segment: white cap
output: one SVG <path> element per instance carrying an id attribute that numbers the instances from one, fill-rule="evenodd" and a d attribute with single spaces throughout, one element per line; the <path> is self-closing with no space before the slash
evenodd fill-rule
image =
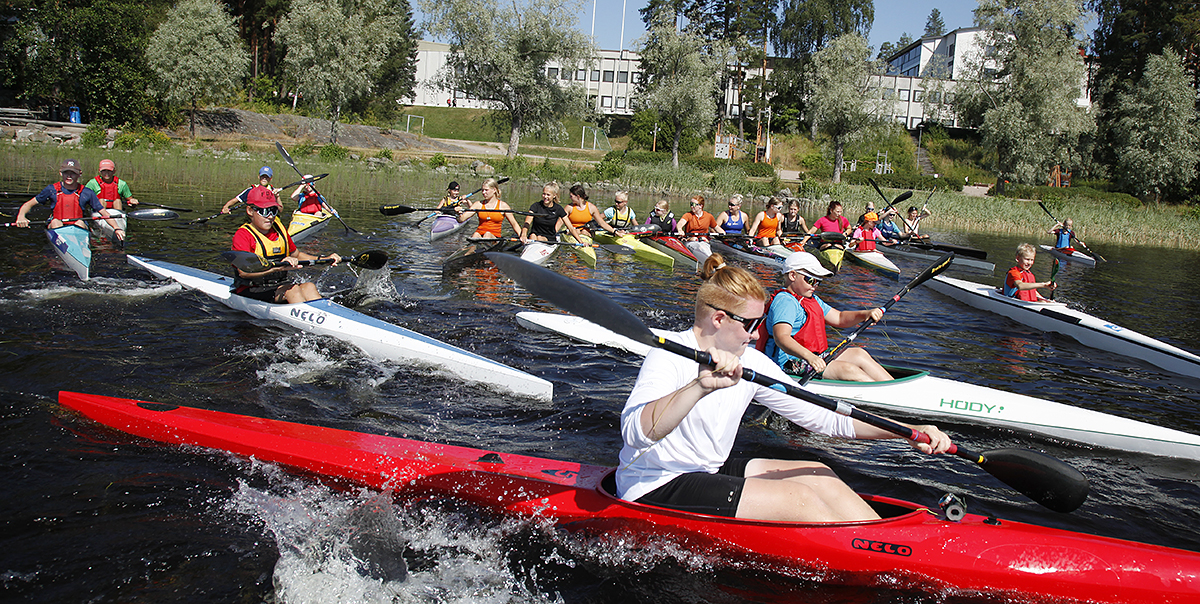
<path id="1" fill-rule="evenodd" d="M 782 269 L 783 274 L 795 271 L 802 271 L 813 277 L 825 277 L 834 274 L 822 266 L 817 258 L 808 252 L 799 251 L 794 253 L 787 258 Z"/>

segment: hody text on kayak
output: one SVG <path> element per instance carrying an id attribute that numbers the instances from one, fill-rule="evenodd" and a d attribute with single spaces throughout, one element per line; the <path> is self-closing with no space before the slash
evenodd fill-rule
<path id="1" fill-rule="evenodd" d="M 950 400 L 942 399 L 938 407 L 949 407 L 961 411 L 968 411 L 976 413 L 980 413 L 989 414 L 1002 412 L 1004 408 L 1002 405 L 988 404 L 978 402 L 961 400 Z"/>

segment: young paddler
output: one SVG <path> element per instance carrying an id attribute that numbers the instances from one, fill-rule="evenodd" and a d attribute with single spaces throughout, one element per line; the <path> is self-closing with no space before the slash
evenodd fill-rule
<path id="1" fill-rule="evenodd" d="M 238 228 L 232 239 L 231 250 L 254 253 L 268 263 L 283 262 L 284 266 L 272 267 L 260 272 L 245 272 L 235 267 L 234 293 L 262 301 L 274 303 L 297 303 L 320 299 L 320 295 L 314 283 L 310 282 L 297 283 L 292 281 L 288 272 L 298 266 L 299 261 L 332 258 L 334 266 L 341 261 L 340 255 L 316 256 L 299 250 L 279 219 L 280 205 L 276 194 L 269 186 L 251 187 L 247 194 L 246 205 L 247 223 Z"/>
<path id="2" fill-rule="evenodd" d="M 46 229 L 53 229 L 68 225 L 76 226 L 87 229 L 87 225 L 84 219 L 98 213 L 113 229 L 117 238 L 123 241 L 126 234 L 123 228 L 112 218 L 94 191 L 82 186 L 80 179 L 81 172 L 78 161 L 74 159 L 65 159 L 60 166 L 60 180 L 48 186 L 20 206 L 15 222 L 18 227 L 27 228 L 31 225 L 26 215 L 33 207 L 39 204 L 50 205 L 51 215 Z"/>

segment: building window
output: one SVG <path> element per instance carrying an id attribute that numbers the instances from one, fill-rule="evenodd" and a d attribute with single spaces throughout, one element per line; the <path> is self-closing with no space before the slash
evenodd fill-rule
<path id="1" fill-rule="evenodd" d="M 739 115 L 739 105 L 734 104 L 729 105 L 728 116 L 735 117 Z"/>
<path id="2" fill-rule="evenodd" d="M 906 89 L 900 89 L 899 92 L 899 101 L 909 101 L 910 97 L 910 90 Z"/>
<path id="3" fill-rule="evenodd" d="M 642 78 L 641 77 L 641 72 L 632 72 L 631 75 L 631 82 L 636 84 L 640 82 Z"/>
<path id="4" fill-rule="evenodd" d="M 601 96 L 601 108 L 611 108 L 613 101 L 613 96 Z"/>
<path id="5" fill-rule="evenodd" d="M 931 103 L 941 103 L 941 93 L 937 91 L 932 91 L 929 95 L 929 99 Z"/>
<path id="6" fill-rule="evenodd" d="M 882 98 L 886 100 L 889 99 L 893 99 L 895 96 L 895 89 L 891 88 L 883 88 L 883 94 Z"/>
<path id="7" fill-rule="evenodd" d="M 603 72 L 603 81 L 609 83 L 614 82 L 614 75 L 615 77 L 614 71 L 607 70 Z"/>
<path id="8" fill-rule="evenodd" d="M 897 122 L 902 126 L 906 126 L 907 120 L 906 116 L 902 115 L 897 115 L 896 118 Z"/>
<path id="9" fill-rule="evenodd" d="M 626 108 L 626 97 L 617 97 L 616 100 L 616 105 L 615 105 L 617 109 L 622 109 Z"/>
<path id="10" fill-rule="evenodd" d="M 629 79 L 629 71 L 621 71 L 617 73 L 617 83 L 628 83 Z"/>
<path id="11" fill-rule="evenodd" d="M 596 82 L 600 81 L 600 70 L 592 70 L 591 73 L 591 81 Z"/>
<path id="12" fill-rule="evenodd" d="M 909 129 L 916 129 L 921 122 L 921 118 L 917 117 L 910 118 L 910 122 Z"/>
<path id="13" fill-rule="evenodd" d="M 578 69 L 576 73 L 576 78 L 575 76 L 576 81 L 586 81 L 587 73 L 586 69 Z"/>
<path id="14" fill-rule="evenodd" d="M 559 69 L 554 67 L 550 67 L 547 71 L 547 76 L 552 79 L 558 79 Z"/>
<path id="15" fill-rule="evenodd" d="M 914 90 L 913 93 L 913 102 L 922 102 L 924 98 L 924 90 Z"/>

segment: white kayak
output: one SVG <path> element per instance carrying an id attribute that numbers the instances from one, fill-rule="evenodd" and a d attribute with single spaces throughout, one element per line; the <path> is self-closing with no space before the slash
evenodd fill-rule
<path id="1" fill-rule="evenodd" d="M 83 280 L 87 281 L 90 277 L 89 273 L 92 253 L 90 247 L 90 233 L 88 229 L 83 227 L 70 225 L 52 229 L 47 229 L 46 234 L 55 252 L 61 260 Z"/>
<path id="2" fill-rule="evenodd" d="M 888 367 L 895 380 L 864 383 L 817 379 L 811 381 L 803 388 L 822 395 L 904 414 L 941 417 L 956 421 L 992 425 L 1119 450 L 1195 459 L 1200 459 L 1200 436 L 1108 414 L 1037 398 L 929 375 L 926 371 Z M 637 342 L 576 316 L 534 312 L 519 312 L 517 322 L 528 329 L 561 334 L 581 342 L 617 348 L 641 355 L 648 354 L 650 346 Z M 666 332 L 651 330 L 659 336 Z"/>
<path id="3" fill-rule="evenodd" d="M 776 269 L 782 269 L 784 264 L 783 258 L 765 249 L 752 244 L 739 242 L 725 242 L 714 240 L 710 242 L 713 249 L 729 258 L 735 258 L 742 261 L 760 263 Z"/>
<path id="4" fill-rule="evenodd" d="M 119 228 L 124 232 L 128 234 L 126 214 L 121 211 L 114 209 L 107 209 L 107 213 L 115 223 L 115 226 L 109 224 L 108 220 L 99 219 L 90 221 L 94 229 L 98 234 L 115 243 L 119 241 L 114 231 Z M 99 213 L 94 216 L 99 217 Z"/>
<path id="5" fill-rule="evenodd" d="M 520 257 L 524 260 L 540 265 L 544 264 L 563 246 L 533 241 L 525 244 Z"/>
<path id="6" fill-rule="evenodd" d="M 430 242 L 436 241 L 445 238 L 466 228 L 470 225 L 470 221 L 458 222 L 457 218 L 453 215 L 439 214 L 433 220 L 430 231 Z"/>
<path id="7" fill-rule="evenodd" d="M 1064 250 L 1058 249 L 1048 245 L 1040 245 L 1039 247 L 1044 251 L 1062 260 L 1088 266 L 1096 266 L 1096 259 L 1078 250 L 1074 250 L 1069 254 Z"/>
<path id="8" fill-rule="evenodd" d="M 186 288 L 199 290 L 232 308 L 243 311 L 259 319 L 274 320 L 311 333 L 329 336 L 351 343 L 376 358 L 426 365 L 452 377 L 480 383 L 507 393 L 548 401 L 552 395 L 552 384 L 545 380 L 421 334 L 368 316 L 325 299 L 296 304 L 272 304 L 232 293 L 232 277 L 162 261 L 129 255 L 128 262 L 159 277 L 173 279 Z"/>
<path id="9" fill-rule="evenodd" d="M 889 259 L 885 255 L 878 251 L 860 251 L 851 249 L 846 251 L 846 255 L 851 261 L 866 267 L 878 273 L 891 278 L 899 279 L 900 275 L 900 269 Z"/>
<path id="10" fill-rule="evenodd" d="M 289 234 L 295 243 L 299 243 L 314 236 L 326 227 L 334 217 L 333 215 L 323 211 L 313 214 L 301 212 L 297 210 L 293 212 L 291 221 L 288 227 Z"/>
<path id="11" fill-rule="evenodd" d="M 999 314 L 1036 329 L 1064 334 L 1088 346 L 1144 360 L 1161 368 L 1191 377 L 1200 376 L 1200 356 L 1137 332 L 1106 321 L 1056 302 L 1029 302 L 1006 296 L 996 287 L 939 275 L 926 283 L 927 287 L 973 307 Z"/>
<path id="12" fill-rule="evenodd" d="M 693 241 L 685 242 L 685 246 L 693 255 L 696 259 L 698 268 L 702 265 L 712 253 L 711 245 L 709 241 L 699 240 L 701 241 Z"/>

